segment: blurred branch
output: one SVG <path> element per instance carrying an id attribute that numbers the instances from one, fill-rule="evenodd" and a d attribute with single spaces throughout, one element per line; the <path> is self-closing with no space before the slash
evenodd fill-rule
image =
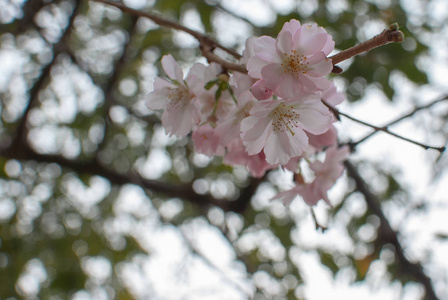
<path id="1" fill-rule="evenodd" d="M 144 179 L 135 170 L 127 173 L 120 173 L 103 166 L 100 161 L 96 160 L 88 161 L 72 160 L 59 155 L 40 154 L 35 151 L 26 144 L 21 144 L 22 151 L 17 151 L 11 147 L 4 149 L 0 149 L 0 156 L 8 159 L 27 160 L 33 160 L 38 162 L 51 163 L 55 163 L 59 165 L 63 168 L 67 168 L 79 174 L 84 174 L 103 177 L 108 180 L 113 184 L 123 185 L 124 184 L 135 184 L 152 191 L 152 192 L 165 194 L 170 197 L 177 197 L 203 208 L 214 206 L 221 208 L 225 212 L 231 211 L 241 213 L 247 207 L 254 192 L 263 179 L 261 178 L 252 179 L 248 185 L 237 199 L 233 201 L 223 200 L 217 199 L 208 194 L 204 195 L 196 193 L 190 184 L 172 184 L 161 181 Z"/>
<path id="2" fill-rule="evenodd" d="M 0 24 L 0 32 L 8 32 L 17 35 L 23 33 L 31 28 L 35 29 L 39 29 L 34 20 L 37 13 L 46 5 L 48 5 L 48 2 L 43 0 L 35 0 L 31 1 L 27 1 L 23 4 L 22 9 L 22 16 L 14 20 L 14 22 L 7 24 Z"/>
<path id="3" fill-rule="evenodd" d="M 227 9 L 220 4 L 222 3 L 217 2 L 212 5 L 217 8 L 223 12 L 237 19 L 239 19 L 253 27 L 257 27 L 257 26 L 253 24 L 250 20 L 232 11 Z"/>
<path id="4" fill-rule="evenodd" d="M 241 59 L 241 55 L 232 49 L 223 46 L 209 36 L 184 26 L 177 22 L 166 19 L 157 14 L 135 10 L 126 6 L 119 2 L 115 2 L 107 0 L 89 0 L 91 1 L 103 3 L 107 5 L 113 6 L 118 8 L 124 12 L 137 16 L 148 18 L 157 24 L 161 26 L 179 30 L 191 35 L 193 37 L 199 42 L 202 55 L 210 62 L 214 62 L 220 64 L 224 69 L 236 71 L 247 74 L 246 66 L 237 63 L 233 63 L 223 59 L 214 53 L 214 49 L 218 48 L 223 50 L 237 59 Z M 404 36 L 402 32 L 398 30 L 398 24 L 392 24 L 389 28 L 367 41 L 342 51 L 335 55 L 329 57 L 335 65 L 345 60 L 362 53 L 392 42 L 403 42 Z M 332 72 L 334 73 L 338 73 L 342 72 L 342 68 L 335 66 Z M 220 9 L 229 13 L 231 13 L 219 6 Z"/>
<path id="5" fill-rule="evenodd" d="M 158 207 L 155 208 L 159 216 L 160 220 L 168 223 L 176 227 L 177 227 L 178 231 L 182 238 L 182 239 L 187 247 L 191 252 L 191 254 L 195 256 L 199 259 L 203 261 L 205 265 L 206 265 L 217 273 L 218 273 L 222 280 L 242 293 L 246 296 L 250 298 L 251 295 L 241 287 L 238 283 L 233 280 L 222 270 L 217 266 L 206 256 L 197 249 L 194 242 L 189 239 L 185 231 L 179 225 L 173 224 L 171 220 L 164 218 L 160 211 Z M 149 199 L 151 196 L 146 189 L 145 191 Z M 223 233 L 224 238 L 226 238 L 231 246 L 232 244 Z"/>
<path id="6" fill-rule="evenodd" d="M 61 37 L 57 44 L 53 44 L 53 56 L 50 62 L 43 68 L 41 73 L 38 79 L 34 82 L 33 86 L 29 89 L 29 100 L 26 106 L 23 114 L 18 124 L 12 143 L 11 147 L 15 149 L 15 151 L 21 151 L 22 147 L 21 145 L 26 143 L 27 133 L 27 128 L 28 116 L 31 110 L 36 104 L 38 97 L 39 93 L 48 79 L 50 74 L 51 69 L 56 62 L 56 60 L 59 54 L 62 53 L 65 46 L 66 39 L 69 35 L 75 19 L 81 5 L 81 0 L 75 2 L 72 14 L 69 19 L 69 21 L 64 33 Z"/>
<path id="7" fill-rule="evenodd" d="M 395 23 L 391 25 L 389 29 L 384 30 L 379 34 L 368 40 L 360 44 L 354 46 L 330 57 L 334 66 L 335 65 L 343 61 L 360 54 L 371 50 L 389 43 L 398 43 L 403 41 L 404 37 L 403 33 L 398 29 L 398 24 Z"/>
<path id="8" fill-rule="evenodd" d="M 128 106 L 124 103 L 122 101 L 118 101 L 116 96 L 114 94 L 110 89 L 111 87 L 114 88 L 114 84 L 110 84 L 112 83 L 110 78 L 107 84 L 102 84 L 97 81 L 94 75 L 90 73 L 87 67 L 77 57 L 72 49 L 66 47 L 63 52 L 68 55 L 72 62 L 78 66 L 82 70 L 92 79 L 92 82 L 101 88 L 106 99 L 108 104 L 118 105 L 124 108 L 127 113 L 131 115 L 137 119 L 149 124 L 160 124 L 160 118 L 153 114 L 151 115 L 142 115 L 132 109 L 132 107 Z M 125 60 L 129 61 L 129 57 L 124 59 L 124 53 L 129 51 L 125 49 L 120 57 L 117 61 L 114 70 L 117 69 L 120 60 Z M 133 35 L 131 30 L 129 40 L 124 47 L 131 48 L 130 41 Z M 120 69 L 124 67 L 119 66 Z M 116 78 L 117 76 L 112 75 Z M 116 80 L 113 81 L 116 83 Z M 134 26 L 131 27 L 134 28 Z"/>
<path id="9" fill-rule="evenodd" d="M 155 23 L 161 26 L 182 31 L 192 36 L 199 42 L 202 55 L 207 58 L 209 62 L 215 62 L 219 64 L 225 69 L 237 71 L 243 73 L 247 73 L 246 67 L 240 64 L 227 61 L 223 59 L 214 53 L 214 49 L 219 48 L 232 56 L 236 59 L 240 59 L 241 55 L 232 49 L 223 46 L 209 36 L 184 26 L 177 22 L 166 19 L 157 14 L 154 13 L 138 11 L 128 7 L 119 2 L 115 2 L 106 0 L 91 0 L 89 1 L 97 2 L 116 7 L 126 13 L 136 16 L 147 18 L 151 20 Z"/>
<path id="10" fill-rule="evenodd" d="M 412 276 L 424 286 L 426 293 L 425 299 L 432 300 L 438 300 L 432 285 L 431 280 L 424 272 L 423 268 L 420 263 L 414 263 L 409 261 L 406 257 L 403 248 L 400 243 L 396 232 L 392 228 L 385 215 L 384 214 L 377 198 L 371 191 L 369 187 L 362 177 L 361 177 L 356 168 L 351 162 L 345 161 L 344 163 L 347 170 L 348 176 L 352 178 L 355 182 L 357 190 L 363 195 L 369 208 L 380 220 L 379 234 L 385 244 L 389 243 L 394 246 L 400 269 L 404 273 Z"/>
<path id="11" fill-rule="evenodd" d="M 448 101 L 448 95 L 444 95 L 438 99 L 431 102 L 425 105 L 420 106 L 416 106 L 413 110 L 406 114 L 390 122 L 386 125 L 383 127 L 387 128 L 399 122 L 412 116 L 416 113 L 422 110 L 427 109 L 438 103 L 445 101 Z M 355 142 L 352 142 L 348 143 L 351 149 L 353 149 L 358 145 L 377 133 L 379 131 L 375 131 L 371 133 L 362 138 Z"/>
<path id="12" fill-rule="evenodd" d="M 332 112 L 338 120 L 340 120 L 340 116 L 343 116 L 353 121 L 368 127 L 372 128 L 376 132 L 381 131 L 388 134 L 400 139 L 419 146 L 425 149 L 425 150 L 432 149 L 439 151 L 440 153 L 444 152 L 446 148 L 442 147 L 430 146 L 413 140 L 392 132 L 388 129 L 388 126 L 379 127 L 358 119 L 351 116 L 340 111 L 334 107 L 330 105 L 323 100 L 322 101 Z M 402 119 L 403 117 L 399 118 Z"/>
<path id="13" fill-rule="evenodd" d="M 128 40 L 124 43 L 122 52 L 119 58 L 116 60 L 112 70 L 111 71 L 111 75 L 106 84 L 102 86 L 102 90 L 104 95 L 105 101 L 104 109 L 105 127 L 103 139 L 98 146 L 97 150 L 97 154 L 104 147 L 107 142 L 108 131 L 110 130 L 113 123 L 110 118 L 109 111 L 115 99 L 114 94 L 115 89 L 118 84 L 121 75 L 123 71 L 127 65 L 127 61 L 129 53 L 132 47 L 132 40 L 137 31 L 137 26 L 138 16 L 131 16 L 131 25 L 126 31 L 128 34 Z"/>
<path id="14" fill-rule="evenodd" d="M 191 253 L 204 262 L 204 264 L 216 272 L 220 276 L 222 280 L 230 285 L 250 299 L 252 295 L 248 291 L 244 290 L 242 286 L 233 280 L 222 270 L 217 266 L 196 247 L 194 241 L 191 241 L 187 236 L 187 235 L 182 228 L 179 228 L 179 231 L 187 247 L 191 252 Z"/>

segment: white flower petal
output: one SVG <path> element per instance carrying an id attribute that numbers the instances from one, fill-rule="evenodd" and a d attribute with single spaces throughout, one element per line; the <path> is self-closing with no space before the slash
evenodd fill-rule
<path id="1" fill-rule="evenodd" d="M 279 57 L 278 56 L 276 49 L 276 40 L 271 37 L 267 36 L 261 36 L 254 41 L 254 46 L 255 56 L 257 56 L 264 61 L 274 63 L 272 62 L 280 63 L 281 61 Z"/>
<path id="2" fill-rule="evenodd" d="M 276 42 L 276 46 L 278 55 L 282 55 L 286 54 L 289 55 L 292 49 L 292 36 L 290 32 L 288 31 L 281 31 L 278 36 Z"/>
<path id="3" fill-rule="evenodd" d="M 268 118 L 258 118 L 250 116 L 241 121 L 241 137 L 246 148 L 248 154 L 253 155 L 259 153 L 263 148 L 265 144 L 266 138 L 270 130 L 271 126 L 271 120 Z"/>
<path id="4" fill-rule="evenodd" d="M 309 140 L 306 134 L 302 129 L 298 128 L 293 132 L 295 133 L 293 137 L 289 140 L 291 157 L 294 157 L 302 155 L 302 153 L 306 150 L 309 145 Z"/>
<path id="5" fill-rule="evenodd" d="M 168 76 L 171 80 L 176 80 L 180 83 L 184 82 L 183 81 L 183 73 L 177 63 L 174 59 L 172 55 L 166 55 L 162 57 L 162 66 L 165 72 Z"/>
<path id="6" fill-rule="evenodd" d="M 313 134 L 322 134 L 326 132 L 330 127 L 332 120 L 332 115 L 328 108 L 320 100 L 307 100 L 300 104 L 298 111 L 300 115 L 299 121 L 303 129 Z"/>
<path id="7" fill-rule="evenodd" d="M 158 110 L 165 109 L 166 105 L 169 100 L 167 93 L 168 92 L 168 88 L 162 88 L 164 89 L 155 90 L 147 95 L 147 105 L 149 109 L 154 110 Z"/>
<path id="8" fill-rule="evenodd" d="M 290 151 L 291 147 L 290 146 L 291 134 L 288 132 L 283 132 L 279 133 L 273 132 L 266 138 L 266 143 L 264 148 L 264 152 L 266 156 L 266 161 L 270 164 L 286 164 L 290 160 L 291 156 Z"/>
<path id="9" fill-rule="evenodd" d="M 265 86 L 266 86 L 272 90 L 275 90 L 280 84 L 284 78 L 285 76 L 286 78 L 283 68 L 280 64 L 274 64 L 274 63 L 266 66 L 261 70 L 261 74 L 264 81 Z"/>

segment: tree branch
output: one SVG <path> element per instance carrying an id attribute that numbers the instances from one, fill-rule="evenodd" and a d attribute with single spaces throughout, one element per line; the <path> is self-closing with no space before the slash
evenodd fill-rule
<path id="1" fill-rule="evenodd" d="M 194 241 L 191 240 L 183 228 L 175 224 L 169 219 L 164 218 L 158 207 L 155 208 L 160 219 L 161 220 L 170 224 L 177 227 L 179 233 L 181 237 L 191 254 L 195 256 L 199 259 L 203 261 L 205 265 L 206 265 L 211 269 L 215 271 L 221 278 L 225 282 L 239 291 L 246 296 L 250 298 L 250 293 L 242 288 L 243 287 L 233 280 L 223 271 L 217 266 L 205 255 L 196 247 Z M 222 233 L 224 238 L 228 241 L 231 246 L 232 244 L 231 242 L 223 232 Z M 146 195 L 151 199 L 151 196 L 146 189 L 145 191 Z M 221 228 L 215 227 L 219 230 Z"/>
<path id="2" fill-rule="evenodd" d="M 344 164 L 347 170 L 348 175 L 355 181 L 357 190 L 363 195 L 369 208 L 380 220 L 380 231 L 379 233 L 385 242 L 391 244 L 395 247 L 395 251 L 399 265 L 403 273 L 410 274 L 424 286 L 426 293 L 426 299 L 431 300 L 436 300 L 438 299 L 432 285 L 431 280 L 424 272 L 420 263 L 413 263 L 408 260 L 405 255 L 404 250 L 400 243 L 396 232 L 392 228 L 383 212 L 376 196 L 371 192 L 369 187 L 361 176 L 354 165 L 350 161 L 345 161 Z"/>
<path id="3" fill-rule="evenodd" d="M 98 155 L 98 152 L 106 145 L 107 141 L 107 137 L 111 127 L 113 123 L 110 118 L 109 111 L 115 99 L 114 94 L 115 89 L 118 84 L 119 79 L 121 74 L 125 68 L 127 63 L 127 57 L 131 49 L 133 36 L 136 34 L 138 17 L 132 15 L 130 27 L 126 31 L 128 35 L 128 40 L 124 43 L 122 52 L 120 56 L 116 61 L 111 72 L 111 75 L 107 82 L 101 87 L 105 98 L 104 113 L 105 125 L 103 139 L 97 148 L 96 155 Z"/>
<path id="4" fill-rule="evenodd" d="M 224 69 L 236 71 L 242 73 L 247 74 L 246 66 L 237 63 L 233 63 L 221 58 L 213 52 L 215 48 L 221 49 L 229 54 L 238 60 L 242 57 L 241 55 L 232 49 L 223 46 L 209 36 L 186 27 L 177 22 L 166 19 L 157 14 L 135 10 L 126 6 L 119 2 L 114 2 L 107 0 L 90 0 L 90 1 L 103 3 L 107 5 L 113 6 L 118 8 L 124 12 L 137 16 L 148 18 L 158 25 L 182 31 L 194 37 L 200 44 L 200 49 L 204 57 L 210 62 L 215 62 L 221 65 Z M 332 61 L 334 66 L 332 73 L 338 73 L 342 72 L 342 69 L 335 65 L 342 61 L 365 52 L 386 44 L 394 42 L 403 42 L 404 36 L 402 32 L 398 30 L 398 24 L 392 24 L 389 29 L 385 30 L 371 39 L 348 49 L 344 50 L 337 54 L 329 57 Z"/>
<path id="5" fill-rule="evenodd" d="M 335 65 L 343 61 L 360 54 L 371 50 L 389 43 L 398 43 L 403 41 L 404 37 L 403 33 L 398 29 L 398 24 L 395 23 L 391 25 L 389 29 L 384 30 L 379 34 L 368 40 L 360 44 L 354 46 L 330 57 L 334 66 Z"/>
<path id="6" fill-rule="evenodd" d="M 186 245 L 193 255 L 194 255 L 198 258 L 203 261 L 203 263 L 216 272 L 221 278 L 225 282 L 230 286 L 234 288 L 240 292 L 249 299 L 252 295 L 242 287 L 239 283 L 232 279 L 222 270 L 211 261 L 208 257 L 201 253 L 201 252 L 195 245 L 194 241 L 190 240 L 190 239 L 182 228 L 179 228 L 179 231 Z"/>
<path id="7" fill-rule="evenodd" d="M 389 130 L 387 126 L 379 127 L 358 119 L 351 116 L 340 111 L 334 107 L 330 105 L 323 100 L 322 101 L 333 113 L 338 120 L 340 120 L 340 116 L 343 116 L 353 121 L 368 127 L 372 128 L 376 132 L 381 131 L 388 134 L 400 139 L 419 146 L 425 149 L 425 150 L 432 149 L 439 151 L 441 153 L 445 151 L 446 147 L 442 147 L 430 146 L 413 140 L 402 136 L 398 134 L 394 133 Z"/>
<path id="8" fill-rule="evenodd" d="M 107 5 L 116 7 L 124 12 L 137 16 L 147 18 L 151 20 L 155 23 L 161 26 L 182 31 L 192 36 L 200 43 L 200 47 L 203 56 L 207 58 L 211 62 L 215 62 L 221 65 L 226 69 L 236 71 L 243 73 L 247 73 L 246 67 L 240 64 L 227 61 L 221 58 L 214 53 L 214 49 L 219 48 L 232 56 L 237 60 L 241 58 L 242 56 L 234 50 L 223 46 L 209 36 L 184 26 L 177 22 L 166 19 L 157 14 L 148 12 L 144 12 L 132 9 L 118 2 L 114 2 L 106 0 L 92 0 L 90 1 L 103 3 Z"/>
<path id="9" fill-rule="evenodd" d="M 143 179 L 137 172 L 133 171 L 123 174 L 104 167 L 98 160 L 87 161 L 83 162 L 78 160 L 74 160 L 68 159 L 60 155 L 39 154 L 27 145 L 23 143 L 21 152 L 17 152 L 14 148 L 0 149 L 0 156 L 8 159 L 27 160 L 32 160 L 45 163 L 55 163 L 59 165 L 63 168 L 69 169 L 79 174 L 83 174 L 100 176 L 105 178 L 113 184 L 121 185 L 126 184 L 135 184 L 156 193 L 164 194 L 170 197 L 177 197 L 203 208 L 214 206 L 221 208 L 225 212 L 233 211 L 232 212 L 242 213 L 250 202 L 251 197 L 264 178 L 255 178 L 251 180 L 246 188 L 244 188 L 240 195 L 236 200 L 232 201 L 217 199 L 208 194 L 204 195 L 196 193 L 190 184 L 175 184 L 154 180 Z"/>
<path id="10" fill-rule="evenodd" d="M 39 29 L 34 20 L 38 12 L 44 7 L 49 4 L 47 1 L 41 0 L 36 0 L 32 1 L 27 1 L 23 4 L 22 9 L 22 17 L 15 19 L 12 23 L 6 24 L 7 23 L 0 24 L 0 32 L 8 32 L 13 34 L 18 35 L 25 32 L 31 28 L 39 30 Z"/>
<path id="11" fill-rule="evenodd" d="M 406 114 L 388 123 L 388 124 L 382 127 L 387 128 L 399 122 L 412 116 L 416 113 L 422 110 L 427 109 L 438 103 L 448 100 L 448 95 L 445 95 L 440 98 L 429 103 L 425 105 L 420 106 L 416 106 L 413 110 Z M 352 149 L 353 149 L 358 145 L 377 133 L 379 131 L 373 131 L 373 132 L 369 134 L 355 142 L 352 142 L 348 143 L 351 148 Z"/>

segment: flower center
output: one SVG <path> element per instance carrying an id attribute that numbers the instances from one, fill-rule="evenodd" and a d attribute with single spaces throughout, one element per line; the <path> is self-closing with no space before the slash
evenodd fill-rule
<path id="1" fill-rule="evenodd" d="M 297 78 L 302 74 L 307 74 L 309 62 L 307 61 L 307 57 L 297 52 L 297 50 L 293 50 L 289 55 L 285 54 L 284 53 L 283 63 L 281 64 L 284 69 L 285 74 L 286 73 L 290 73 L 296 77 Z"/>
<path id="2" fill-rule="evenodd" d="M 179 106 L 183 106 L 188 104 L 191 98 L 190 99 L 190 94 L 188 89 L 184 86 L 180 86 L 176 88 L 169 88 L 167 95 L 170 100 L 168 104 L 171 108 L 178 108 Z"/>
<path id="3" fill-rule="evenodd" d="M 295 133 L 293 129 L 299 127 L 298 121 L 299 121 L 300 114 L 294 111 L 294 107 L 290 105 L 286 105 L 285 103 L 282 103 L 277 106 L 273 112 L 273 128 L 275 132 L 283 132 L 287 129 L 294 137 Z"/>

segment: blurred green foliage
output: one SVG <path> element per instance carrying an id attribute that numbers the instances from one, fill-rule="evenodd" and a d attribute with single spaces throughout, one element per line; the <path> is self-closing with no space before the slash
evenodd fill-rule
<path id="1" fill-rule="evenodd" d="M 0 88 L 1 110 L 0 144 L 8 145 L 12 142 L 30 96 L 30 91 L 46 65 L 61 66 L 67 73 L 50 72 L 36 92 L 37 100 L 26 117 L 31 148 L 40 155 L 28 156 L 17 153 L 17 159 L 0 157 L 0 212 L 0 299 L 26 298 L 71 299 L 85 291 L 95 298 L 98 287 L 108 298 L 125 299 L 143 298 L 120 277 L 120 265 L 152 253 L 134 230 L 153 219 L 159 229 L 174 226 L 181 232 L 182 226 L 201 216 L 206 216 L 212 227 L 217 227 L 237 255 L 236 260 L 243 262 L 248 279 L 256 273 L 265 272 L 280 286 L 277 295 L 256 283 L 256 297 L 300 298 L 305 296 L 294 292 L 294 287 L 303 284 L 300 266 L 292 253 L 316 250 L 323 265 L 335 275 L 344 267 L 356 272 L 356 280 L 364 280 L 370 264 L 377 259 L 384 245 L 380 235 L 366 241 L 359 233 L 359 228 L 372 221 L 373 212 L 367 209 L 351 216 L 345 202 L 337 203 L 327 217 L 336 220 L 343 214 L 349 214 L 347 233 L 355 245 L 361 244 L 370 250 L 362 257 L 316 245 L 301 244 L 298 234 L 303 224 L 297 220 L 303 217 L 284 210 L 273 211 L 269 206 L 256 204 L 254 192 L 249 190 L 253 181 L 246 172 L 223 165 L 220 159 L 204 160 L 193 153 L 191 142 L 165 138 L 157 117 L 145 108 L 145 94 L 150 91 L 153 78 L 161 72 L 160 57 L 170 52 L 184 67 L 197 60 L 200 54 L 196 44 L 186 43 L 170 29 L 157 27 L 149 22 L 97 3 L 82 1 L 59 0 L 39 2 L 36 9 L 28 2 L 8 6 L 18 9 L 18 13 L 3 17 L 0 34 L 1 57 L 8 49 L 22 56 L 22 65 L 15 69 L 15 78 Z M 361 101 L 368 86 L 375 85 L 393 102 L 395 91 L 391 76 L 392 72 L 400 72 L 417 85 L 428 83 L 427 74 L 414 63 L 428 48 L 418 37 L 421 28 L 429 29 L 424 23 L 419 27 L 409 23 L 404 1 L 392 0 L 386 8 L 373 1 L 347 0 L 341 8 L 335 9 L 334 1 L 314 1 L 316 5 L 312 11 L 303 9 L 305 1 L 296 1 L 291 11 L 278 13 L 270 3 L 270 12 L 276 21 L 256 27 L 242 11 L 227 11 L 224 1 L 149 1 L 141 10 L 156 11 L 172 20 L 181 20 L 187 12 L 196 12 L 204 30 L 219 41 L 217 22 L 218 15 L 226 16 L 232 22 L 240 16 L 249 34 L 276 36 L 285 22 L 293 18 L 318 23 L 334 36 L 337 49 L 345 49 L 369 38 L 373 28 L 385 28 L 396 21 L 410 42 L 404 46 L 399 44 L 382 47 L 354 59 L 338 77 L 345 83 L 349 101 Z M 184 186 L 203 183 L 205 191 L 191 196 L 191 189 L 185 189 L 185 198 L 147 188 L 144 201 L 151 212 L 139 214 L 140 206 L 132 212 L 122 212 L 118 204 L 125 184 L 144 185 L 132 176 L 132 172 L 143 167 L 151 154 L 168 160 L 166 170 L 158 171 L 150 167 L 143 173 L 152 184 L 167 183 Z M 382 201 L 389 201 L 404 191 L 394 176 L 373 165 L 375 175 L 384 179 L 383 191 L 376 191 Z M 98 281 L 83 264 L 90 257 L 101 257 L 110 262 L 113 271 L 102 281 Z M 26 277 L 28 264 L 36 260 L 42 263 L 44 275 L 38 283 Z M 210 217 L 213 208 L 226 218 L 235 213 L 243 224 L 240 229 L 238 222 L 219 222 Z M 211 194 L 220 201 L 220 206 L 199 202 L 200 195 Z M 179 211 L 167 216 L 160 212 L 170 200 Z M 394 280 L 410 280 L 394 270 L 393 262 L 389 267 Z M 245 238 L 257 240 L 252 247 L 242 248 L 238 244 Z M 94 180 L 97 176 L 107 178 L 106 187 L 98 188 Z M 352 197 L 354 202 L 361 202 L 354 189 L 347 191 L 345 199 Z M 226 184 L 226 190 L 220 194 L 212 189 L 220 182 Z M 87 82 L 77 90 L 74 83 L 79 79 L 80 73 Z M 57 80 L 68 80 L 60 84 L 69 91 L 60 91 L 53 83 Z M 241 50 L 245 46 L 236 40 L 227 45 Z M 264 181 L 272 190 L 278 189 L 272 181 Z M 279 252 L 271 253 L 269 248 L 275 246 Z M 307 223 L 313 222 L 307 213 Z M 127 183 L 121 176 L 129 176 Z M 74 13 L 74 21 L 68 25 Z"/>

